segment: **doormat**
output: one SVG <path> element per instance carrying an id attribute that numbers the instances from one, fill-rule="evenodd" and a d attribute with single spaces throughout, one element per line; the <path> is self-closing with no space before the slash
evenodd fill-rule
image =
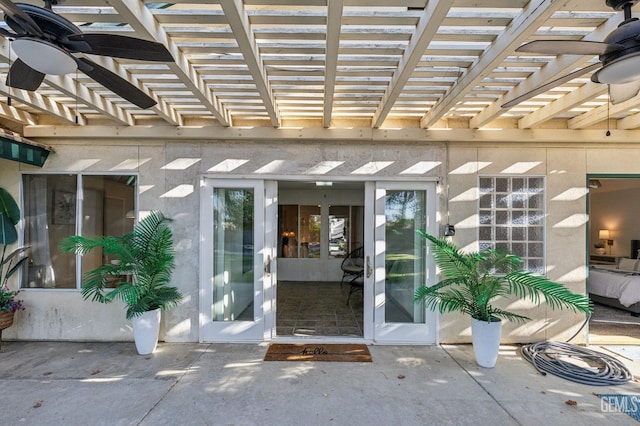
<path id="1" fill-rule="evenodd" d="M 269 347 L 264 359 L 266 361 L 322 361 L 345 362 L 371 362 L 372 360 L 367 346 L 363 344 L 271 344 Z"/>

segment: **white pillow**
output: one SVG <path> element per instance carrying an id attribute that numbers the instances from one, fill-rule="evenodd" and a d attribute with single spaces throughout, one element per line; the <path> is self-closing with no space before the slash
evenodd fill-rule
<path id="1" fill-rule="evenodd" d="M 636 259 L 625 258 L 621 258 L 619 262 L 618 269 L 628 271 L 636 271 L 637 263 L 638 265 L 638 260 Z"/>

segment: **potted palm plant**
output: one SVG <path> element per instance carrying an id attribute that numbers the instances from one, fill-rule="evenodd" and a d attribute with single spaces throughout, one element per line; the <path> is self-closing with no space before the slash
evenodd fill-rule
<path id="1" fill-rule="evenodd" d="M 428 240 L 432 248 L 434 259 L 440 270 L 441 280 L 431 287 L 422 286 L 417 289 L 413 297 L 416 302 L 424 302 L 427 308 L 436 309 L 441 313 L 457 311 L 470 316 L 472 323 L 472 342 L 477 363 L 483 367 L 494 367 L 497 360 L 500 341 L 502 319 L 518 322 L 530 321 L 529 317 L 495 307 L 491 304 L 496 298 L 513 296 L 539 303 L 542 297 L 552 309 L 566 308 L 576 312 L 590 313 L 593 305 L 587 296 L 573 293 L 561 284 L 522 269 L 522 260 L 517 256 L 500 250 L 486 249 L 479 252 L 464 253 L 453 243 L 445 239 L 435 237 L 423 231 L 417 231 Z"/>
<path id="2" fill-rule="evenodd" d="M 9 280 L 14 274 L 20 270 L 28 259 L 26 252 L 30 246 L 22 246 L 17 248 L 12 251 L 8 251 L 8 246 L 17 241 L 18 236 L 16 226 L 20 219 L 20 213 L 19 208 L 13 197 L 3 188 L 0 188 L 0 243 L 2 246 L 2 253 L 0 259 L 0 339 L 2 329 L 7 328 L 13 324 L 14 314 L 16 311 L 24 309 L 22 301 L 17 296 L 20 290 L 11 290 L 9 286 Z"/>
<path id="3" fill-rule="evenodd" d="M 120 300 L 126 304 L 126 319 L 132 321 L 134 339 L 138 353 L 142 355 L 152 353 L 157 346 L 161 310 L 171 309 L 181 301 L 183 296 L 176 288 L 169 285 L 174 267 L 174 259 L 173 236 L 168 224 L 171 220 L 159 212 L 154 211 L 134 226 L 133 231 L 122 236 L 95 236 L 91 237 L 75 236 L 62 239 L 61 250 L 81 255 L 86 254 L 98 247 L 103 250 L 103 254 L 114 260 L 86 273 L 82 285 L 82 295 L 84 299 L 104 303 Z"/>

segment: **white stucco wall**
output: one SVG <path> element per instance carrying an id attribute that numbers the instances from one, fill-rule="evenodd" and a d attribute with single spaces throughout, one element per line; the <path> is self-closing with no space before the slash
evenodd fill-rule
<path id="1" fill-rule="evenodd" d="M 537 175 L 546 177 L 546 248 L 547 278 L 564 283 L 574 292 L 584 293 L 586 284 L 585 252 L 586 248 L 586 193 L 585 185 L 587 166 L 584 148 L 555 148 L 520 146 L 473 147 L 468 145 L 455 145 L 450 149 L 449 175 L 449 200 L 450 222 L 455 224 L 458 231 L 454 240 L 462 247 L 477 250 L 478 175 L 494 176 Z M 537 307 L 531 303 L 520 301 L 504 302 L 502 306 L 534 319 L 524 324 L 504 323 L 503 342 L 527 342 L 547 339 L 558 340 L 568 339 L 577 331 L 584 321 L 584 316 L 567 311 L 551 311 L 544 305 Z M 442 342 L 470 341 L 470 324 L 466 319 L 448 314 L 443 320 L 440 332 Z M 584 332 L 574 342 L 584 341 Z"/>
<path id="2" fill-rule="evenodd" d="M 173 225 L 177 254 L 173 282 L 185 295 L 184 304 L 163 314 L 163 339 L 177 342 L 198 341 L 199 247 L 200 196 L 198 186 L 202 176 L 271 179 L 282 178 L 317 180 L 319 165 L 335 162 L 322 177 L 326 179 L 371 180 L 379 179 L 430 180 L 440 179 L 443 183 L 441 205 L 442 223 L 449 222 L 456 226 L 455 242 L 464 247 L 476 249 L 477 231 L 477 184 L 479 175 L 538 175 L 546 177 L 547 193 L 546 252 L 549 278 L 566 283 L 575 292 L 585 291 L 586 225 L 586 197 L 585 180 L 587 173 L 636 173 L 640 149 L 598 148 L 583 146 L 560 148 L 513 144 L 485 145 L 451 144 L 447 156 L 445 143 L 393 142 L 372 146 L 366 143 L 233 141 L 148 143 L 144 141 L 91 141 L 85 142 L 48 140 L 56 148 L 43 171 L 138 172 L 140 185 L 139 206 L 141 211 L 159 209 L 175 219 Z M 22 293 L 28 309 L 19 313 L 13 326 L 2 333 L 4 338 L 68 340 L 131 340 L 130 324 L 125 321 L 123 306 L 103 305 L 82 301 L 78 291 L 29 289 Z M 523 325 L 506 325 L 503 342 L 526 342 L 544 339 L 564 339 L 573 334 L 582 323 L 583 317 L 569 312 L 556 312 L 516 301 L 508 306 L 535 319 Z M 469 320 L 449 313 L 441 318 L 440 339 L 444 342 L 470 341 Z M 19 197 L 20 171 L 35 169 L 0 159 L 0 185 Z M 449 220 L 444 209 L 448 194 Z"/>

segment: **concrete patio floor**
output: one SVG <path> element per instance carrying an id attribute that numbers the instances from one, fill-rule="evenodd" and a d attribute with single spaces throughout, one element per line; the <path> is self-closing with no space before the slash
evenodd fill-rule
<path id="1" fill-rule="evenodd" d="M 605 406 L 594 393 L 640 394 L 640 382 L 630 382 L 622 386 L 600 387 L 581 385 L 550 375 L 542 376 L 511 346 L 503 346 L 495 369 L 485 369 L 475 365 L 471 345 L 417 346 L 369 346 L 373 363 L 309 362 L 263 362 L 267 344 L 160 344 L 155 354 L 147 356 L 136 355 L 134 343 L 3 342 L 0 354 L 0 425 L 215 425 L 485 425 L 615 425 L 638 424 L 633 418 Z M 634 374 L 640 376 L 639 361 L 623 360 Z"/>

